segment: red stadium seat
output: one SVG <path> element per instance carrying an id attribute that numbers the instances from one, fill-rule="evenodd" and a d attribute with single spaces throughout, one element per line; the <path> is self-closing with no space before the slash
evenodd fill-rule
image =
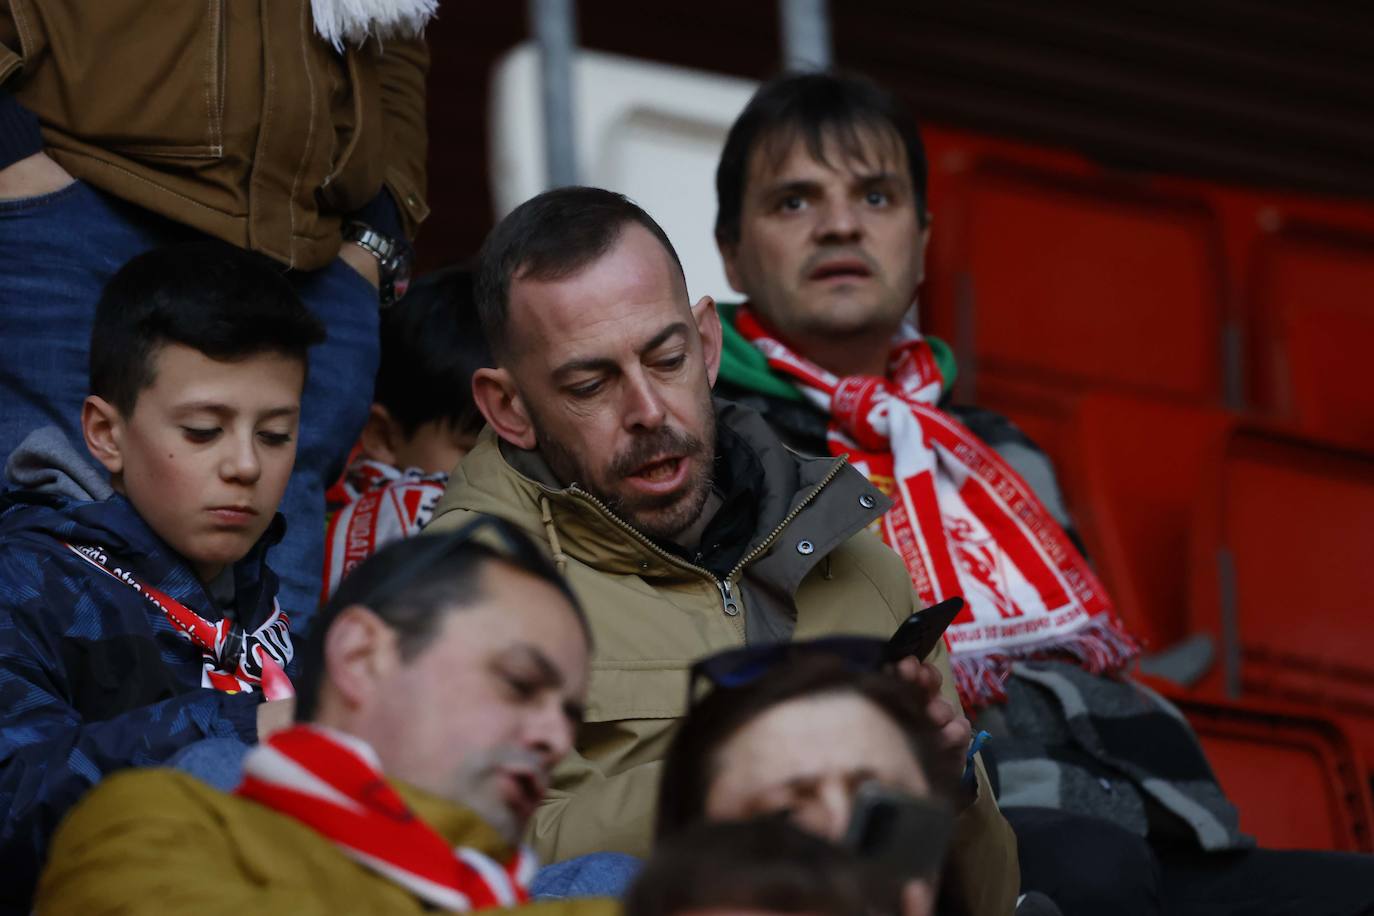
<path id="1" fill-rule="evenodd" d="M 1299 225 L 1271 232 L 1254 247 L 1246 297 L 1253 321 L 1248 354 L 1253 390 L 1260 409 L 1307 433 L 1374 446 L 1374 387 L 1369 380 L 1369 354 L 1374 351 L 1374 234 Z"/>
<path id="2" fill-rule="evenodd" d="M 1219 635 L 1223 663 L 1205 686 L 1216 693 L 1289 699 L 1344 719 L 1367 757 L 1374 760 L 1374 595 L 1374 454 L 1321 445 L 1264 430 L 1244 429 L 1231 436 L 1222 459 L 1198 498 L 1191 567 L 1191 627 Z"/>
<path id="3" fill-rule="evenodd" d="M 1066 483 L 1073 491 L 1074 517 L 1092 559 L 1127 627 L 1153 651 L 1165 649 L 1189 635 L 1188 594 L 1189 533 L 1194 517 L 1194 502 L 1203 478 L 1220 459 L 1226 435 L 1234 420 L 1225 412 L 1195 405 L 1096 393 L 1079 399 L 1064 447 L 1074 455 L 1074 478 Z"/>
<path id="4" fill-rule="evenodd" d="M 1271 702 L 1240 702 L 1200 699 L 1152 681 L 1183 712 L 1198 735 L 1220 785 L 1239 810 L 1241 830 L 1255 837 L 1263 847 L 1278 849 L 1310 849 L 1361 852 L 1374 851 L 1374 814 L 1360 756 L 1340 724 Z"/>
<path id="5" fill-rule="evenodd" d="M 1010 418 L 1052 461 L 1061 486 L 1069 484 L 1076 476 L 1076 456 L 1070 436 L 1075 395 L 1047 386 L 990 374 L 980 377 L 978 405 L 998 412 Z M 1073 494 L 1066 491 L 1066 498 L 1073 509 Z"/>
<path id="6" fill-rule="evenodd" d="M 1126 180 L 1092 168 L 1068 169 L 1023 164 L 987 151 L 945 181 L 937 200 L 938 247 L 933 253 L 932 302 L 925 313 L 932 332 L 952 337 L 973 384 L 972 400 L 983 401 L 983 379 L 992 377 L 1037 383 L 1062 391 L 1104 388 L 1220 405 L 1225 375 L 1226 275 L 1219 224 L 1202 198 Z"/>

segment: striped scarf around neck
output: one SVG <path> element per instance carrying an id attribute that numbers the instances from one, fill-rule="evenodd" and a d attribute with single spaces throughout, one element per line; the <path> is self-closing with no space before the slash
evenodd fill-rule
<path id="1" fill-rule="evenodd" d="M 930 346 L 910 323 L 902 327 L 891 344 L 886 376 L 837 376 L 789 349 L 745 306 L 738 310 L 735 326 L 805 397 L 831 419 L 826 443 L 832 455 L 849 454 L 851 462 L 894 501 L 880 523 L 881 538 L 904 559 L 919 598 L 927 606 L 957 595 L 965 598 L 965 607 L 945 634 L 957 686 L 964 705 L 980 706 L 1005 700 L 1004 683 L 1014 660 L 1067 654 L 1095 675 L 1120 671 L 1140 652 L 1116 616 L 1104 588 L 1069 538 L 1017 473 L 996 453 L 938 405 L 945 384 Z"/>
<path id="2" fill-rule="evenodd" d="M 277 733 L 251 751 L 244 761 L 244 778 L 234 794 L 262 804 L 304 824 L 339 846 L 345 854 L 431 905 L 448 911 L 465 912 L 496 907 L 510 908 L 529 901 L 528 886 L 538 866 L 533 852 L 521 847 L 504 863 L 470 847 L 453 847 L 415 813 L 383 776 L 376 753 L 365 741 L 332 729 L 301 724 Z"/>

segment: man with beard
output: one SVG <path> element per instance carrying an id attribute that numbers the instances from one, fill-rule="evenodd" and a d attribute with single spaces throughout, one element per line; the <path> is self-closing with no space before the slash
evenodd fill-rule
<path id="1" fill-rule="evenodd" d="M 278 732 L 248 754 L 238 790 L 229 795 L 173 770 L 141 770 L 113 776 L 91 793 L 59 830 L 38 892 L 36 913 L 141 914 L 204 912 L 322 914 L 456 912 L 524 904 L 535 861 L 518 843 L 523 827 L 542 796 L 554 764 L 569 750 L 585 697 L 590 645 L 586 619 L 553 566 L 533 543 L 502 521 L 484 518 L 453 534 L 396 541 L 363 562 L 335 591 L 305 649 L 294 727 Z M 615 910 L 608 902 L 581 901 L 542 909 L 551 913 L 609 914 Z"/>
<path id="2" fill-rule="evenodd" d="M 545 543 L 588 612 L 597 647 L 586 719 L 532 827 L 535 846 L 555 861 L 607 849 L 641 855 L 648 851 L 661 761 L 673 724 L 687 709 L 687 672 L 694 659 L 723 649 L 844 632 L 887 637 L 919 606 L 901 561 L 866 530 L 889 504 L 879 491 L 841 459 L 798 460 L 752 411 L 710 400 L 720 358 L 721 327 L 711 298 L 690 304 L 680 263 L 662 230 L 645 212 L 618 194 L 589 187 L 547 191 L 516 209 L 493 230 L 481 253 L 477 292 L 479 313 L 495 364 L 474 374 L 473 395 L 489 426 L 452 478 L 429 529 L 442 530 L 480 512 L 506 518 Z M 943 649 L 923 663 L 907 658 L 900 669 L 918 695 L 941 750 L 939 764 L 955 779 L 967 774 L 957 834 L 944 882 L 952 911 L 1005 914 L 1012 910 L 1017 879 L 1013 839 L 997 808 L 956 697 Z"/>
<path id="3" fill-rule="evenodd" d="M 950 406 L 947 395 L 956 375 L 953 354 L 943 342 L 922 335 L 907 318 L 922 280 L 931 222 L 926 206 L 926 161 L 917 126 L 892 96 L 863 78 L 815 73 L 782 76 L 762 86 L 730 129 L 717 172 L 717 240 L 730 282 L 748 302 L 721 308 L 724 342 L 717 393 L 759 409 L 789 445 L 804 454 L 844 454 L 897 504 L 882 518 L 882 537 L 903 557 L 922 601 L 964 597 L 967 607 L 946 633 L 961 698 L 988 731 L 1002 807 L 1018 836 L 1023 890 L 1045 892 L 1067 915 L 1248 912 L 1364 914 L 1374 907 L 1374 858 L 1349 854 L 1253 849 L 1186 722 L 1162 699 L 1124 676 L 1137 648 L 1112 611 L 1109 597 L 1074 544 L 1048 461 L 1006 419 L 985 410 Z"/>

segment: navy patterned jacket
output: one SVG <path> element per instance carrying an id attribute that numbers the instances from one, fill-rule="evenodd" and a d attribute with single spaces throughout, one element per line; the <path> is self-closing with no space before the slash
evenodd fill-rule
<path id="1" fill-rule="evenodd" d="M 202 654 L 154 607 L 125 583 L 99 571 L 69 551 L 61 542 L 100 545 L 114 562 L 212 621 L 223 616 L 185 562 L 157 537 L 123 496 L 87 501 L 23 490 L 0 494 L 0 911 L 26 912 L 50 836 L 67 810 L 102 776 L 123 768 L 161 764 L 186 745 L 207 737 L 236 737 L 249 745 L 255 742 L 258 693 L 227 694 L 201 687 Z M 270 616 L 278 579 L 263 563 L 267 548 L 281 538 L 284 524 L 279 515 L 265 536 L 234 569 L 234 615 L 250 632 Z"/>

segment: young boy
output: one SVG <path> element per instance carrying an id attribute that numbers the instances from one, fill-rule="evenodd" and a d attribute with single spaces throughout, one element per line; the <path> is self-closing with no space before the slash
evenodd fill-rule
<path id="1" fill-rule="evenodd" d="M 292 468 L 308 347 L 323 340 L 323 331 L 278 270 L 260 256 L 208 241 L 153 251 L 133 259 L 109 281 L 96 308 L 90 352 L 90 390 L 80 418 L 86 447 L 109 477 L 97 470 L 53 427 L 33 433 L 11 456 L 6 471 L 17 488 L 0 495 L 0 909 L 25 910 L 50 835 L 66 810 L 103 776 L 124 767 L 159 764 L 203 738 L 235 738 L 247 744 L 290 719 L 291 702 L 262 702 L 292 695 L 284 670 L 293 656 L 286 618 L 275 604 L 276 581 L 263 556 L 285 529 L 276 512 Z"/>
<path id="2" fill-rule="evenodd" d="M 326 561 L 322 601 L 328 598 L 348 571 L 387 542 L 415 534 L 426 524 L 447 483 L 448 475 L 475 442 L 484 422 L 471 396 L 471 378 L 476 369 L 489 364 L 474 304 L 472 270 L 455 265 L 420 279 L 401 302 L 381 313 L 381 356 L 371 414 L 360 439 L 356 460 L 329 494 L 331 514 L 326 542 Z"/>

